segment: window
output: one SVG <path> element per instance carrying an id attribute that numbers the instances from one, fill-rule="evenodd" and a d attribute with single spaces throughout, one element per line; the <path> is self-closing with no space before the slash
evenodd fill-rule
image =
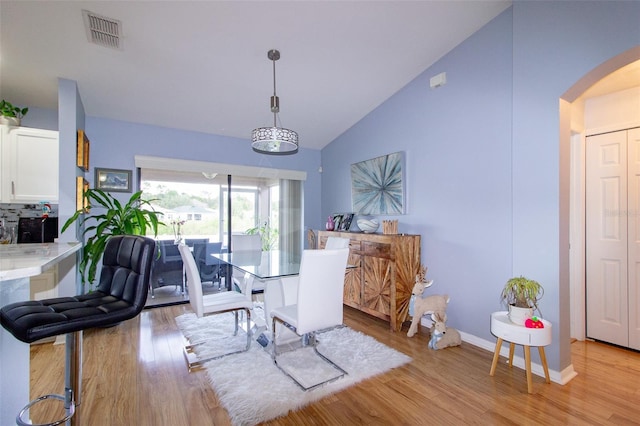
<path id="1" fill-rule="evenodd" d="M 216 174 L 205 176 L 204 173 L 141 168 L 140 173 L 140 187 L 143 191 L 143 198 L 149 200 L 157 211 L 163 213 L 162 220 L 165 224 L 159 228 L 159 239 L 175 239 L 177 232 L 177 227 L 179 222 L 181 237 L 187 239 L 207 239 L 212 242 L 222 242 L 224 248 L 229 246 L 229 228 L 232 234 L 260 233 L 263 241 L 263 249 L 284 249 L 297 252 L 302 249 L 302 182 L 295 180 L 259 177 L 231 176 Z M 280 199 L 283 193 L 288 195 L 286 200 Z M 229 201 L 231 206 L 231 214 L 229 217 Z"/>

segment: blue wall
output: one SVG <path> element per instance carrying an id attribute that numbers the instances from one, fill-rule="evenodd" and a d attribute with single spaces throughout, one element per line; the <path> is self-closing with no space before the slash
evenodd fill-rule
<path id="1" fill-rule="evenodd" d="M 304 171 L 307 172 L 307 179 L 304 183 L 304 223 L 306 228 L 318 229 L 321 225 L 320 202 L 320 151 L 302 148 L 294 156 L 270 156 L 256 153 L 251 149 L 249 140 L 202 133 L 87 116 L 80 128 L 84 128 L 90 140 L 90 169 L 86 172 L 85 177 L 93 188 L 94 172 L 95 167 L 135 170 L 134 155 L 143 155 L 190 160 Z M 57 112 L 34 108 L 23 121 L 26 126 L 58 130 Z M 131 194 L 113 194 L 125 201 Z M 75 182 L 71 188 L 75 191 Z M 61 179 L 61 187 L 65 184 Z"/>
<path id="2" fill-rule="evenodd" d="M 307 179 L 304 183 L 304 226 L 317 229 L 320 225 L 320 176 L 318 172 L 320 161 L 320 151 L 301 148 L 297 154 L 292 156 L 270 156 L 256 153 L 251 149 L 249 140 L 133 123 L 93 117 L 86 117 L 86 130 L 91 142 L 90 169 L 86 176 L 93 188 L 94 167 L 135 170 L 134 155 L 143 155 L 260 167 L 307 171 Z M 122 196 L 128 199 L 129 193 Z"/>
<path id="3" fill-rule="evenodd" d="M 489 313 L 502 309 L 498 298 L 503 285 L 509 277 L 523 274 L 541 282 L 546 289 L 541 308 L 545 318 L 554 323 L 553 344 L 546 350 L 551 369 L 561 371 L 570 365 L 568 298 L 568 230 L 560 226 L 566 219 L 560 205 L 569 195 L 560 184 L 560 175 L 568 173 L 569 164 L 561 162 L 559 140 L 559 98 L 587 73 L 605 61 L 640 44 L 640 2 L 544 2 L 516 1 L 513 6 L 453 50 L 322 151 L 322 216 L 351 209 L 349 165 L 355 162 L 398 151 L 406 152 L 407 215 L 398 216 L 400 232 L 422 234 L 422 260 L 428 268 L 428 277 L 435 280 L 432 293 L 448 293 L 451 297 L 448 313 L 450 325 L 488 341 L 495 341 L 489 330 Z M 447 85 L 434 89 L 429 89 L 429 79 L 442 72 L 447 72 Z"/>

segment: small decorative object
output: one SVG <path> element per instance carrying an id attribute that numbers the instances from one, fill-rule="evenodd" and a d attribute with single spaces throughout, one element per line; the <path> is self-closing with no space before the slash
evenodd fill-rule
<path id="1" fill-rule="evenodd" d="M 357 163 L 351 165 L 352 202 L 354 213 L 365 215 L 371 215 L 400 214 L 404 213 L 403 153 L 398 152 Z"/>
<path id="2" fill-rule="evenodd" d="M 333 216 L 329 216 L 325 225 L 326 230 L 329 231 L 333 231 L 335 228 L 335 224 Z"/>
<path id="3" fill-rule="evenodd" d="M 358 219 L 357 222 L 359 229 L 365 233 L 373 233 L 377 230 L 379 226 L 379 222 L 375 219 L 370 220 L 366 219 Z"/>
<path id="4" fill-rule="evenodd" d="M 4 124 L 12 126 L 20 126 L 21 120 L 28 112 L 28 108 L 20 108 L 13 105 L 9 102 L 3 99 L 0 103 L 0 124 Z"/>
<path id="5" fill-rule="evenodd" d="M 10 226 L 6 226 L 5 223 L 4 219 L 0 219 L 0 244 L 11 244 L 15 239 L 15 230 Z"/>
<path id="6" fill-rule="evenodd" d="M 528 328 L 544 328 L 544 325 L 542 321 L 535 316 L 526 319 L 525 323 L 525 327 Z"/>
<path id="7" fill-rule="evenodd" d="M 429 314 L 439 314 L 441 317 L 446 319 L 446 309 L 450 299 L 448 295 L 435 295 L 424 297 L 422 297 L 424 290 L 433 284 L 433 279 L 425 282 L 416 282 L 413 289 L 412 293 L 415 297 L 412 321 L 407 334 L 408 337 L 412 337 L 418 330 L 422 316 Z"/>
<path id="8" fill-rule="evenodd" d="M 446 326 L 446 315 L 443 317 L 435 313 L 432 316 L 434 323 L 431 328 L 431 338 L 428 345 L 430 349 L 436 350 L 454 346 L 459 346 L 461 343 L 461 337 L 459 331 L 453 328 Z"/>
<path id="9" fill-rule="evenodd" d="M 539 310 L 537 303 L 542 297 L 544 293 L 543 287 L 536 281 L 521 276 L 509 279 L 505 285 L 500 296 L 503 303 L 509 310 L 509 318 L 514 324 L 524 325 L 527 319 L 532 317 L 534 310 Z"/>
<path id="10" fill-rule="evenodd" d="M 40 204 L 41 211 L 41 215 L 42 219 L 47 219 L 52 210 L 51 205 L 48 201 L 42 201 L 38 204 Z"/>
<path id="11" fill-rule="evenodd" d="M 132 192 L 132 170 L 127 170 L 96 168 L 95 171 L 95 176 L 94 185 L 96 189 L 112 192 Z"/>
<path id="12" fill-rule="evenodd" d="M 415 282 L 417 284 L 421 282 L 424 287 L 420 293 L 421 295 L 425 288 L 429 287 L 433 284 L 433 280 L 427 281 L 426 278 L 427 266 L 421 265 L 417 275 L 416 273 Z M 409 309 L 409 314 L 412 318 L 414 314 L 415 305 L 415 301 L 418 296 L 412 293 L 410 298 Z M 419 287 L 416 291 L 417 292 L 419 291 Z"/>
<path id="13" fill-rule="evenodd" d="M 181 243 L 182 241 L 181 227 L 185 224 L 186 220 L 184 220 L 177 219 L 170 222 L 171 225 L 174 233 L 174 242 L 176 245 Z"/>
<path id="14" fill-rule="evenodd" d="M 383 220 L 383 234 L 389 234 L 394 235 L 398 233 L 398 220 Z"/>

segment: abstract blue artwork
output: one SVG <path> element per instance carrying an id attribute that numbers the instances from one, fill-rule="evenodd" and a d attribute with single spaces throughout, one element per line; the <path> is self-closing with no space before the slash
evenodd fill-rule
<path id="1" fill-rule="evenodd" d="M 352 197 L 353 211 L 358 214 L 383 215 L 404 214 L 403 163 L 403 154 L 399 152 L 352 164 L 351 169 Z"/>

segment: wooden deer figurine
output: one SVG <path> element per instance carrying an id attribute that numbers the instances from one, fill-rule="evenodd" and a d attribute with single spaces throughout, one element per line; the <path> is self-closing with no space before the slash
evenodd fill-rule
<path id="1" fill-rule="evenodd" d="M 415 296 L 414 306 L 414 310 L 411 324 L 407 334 L 408 337 L 412 337 L 418 330 L 422 316 L 436 313 L 446 318 L 446 309 L 450 299 L 449 299 L 448 295 L 435 295 L 424 297 L 422 297 L 424 290 L 433 284 L 433 280 L 425 281 L 426 272 L 427 268 L 422 265 L 419 272 L 416 276 L 416 282 L 411 293 Z"/>
<path id="2" fill-rule="evenodd" d="M 429 348 L 435 350 L 442 349 L 453 346 L 459 346 L 461 343 L 461 338 L 460 333 L 456 329 L 446 326 L 446 314 L 443 318 L 441 315 L 433 313 L 432 318 L 434 322 L 431 328 L 431 339 L 428 345 Z"/>

